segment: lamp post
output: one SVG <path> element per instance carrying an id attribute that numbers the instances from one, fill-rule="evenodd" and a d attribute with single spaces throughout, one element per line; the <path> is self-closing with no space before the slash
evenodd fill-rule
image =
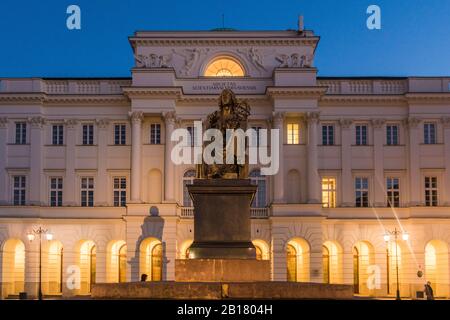
<path id="1" fill-rule="evenodd" d="M 39 272 L 38 293 L 38 299 L 42 301 L 42 271 L 41 273 L 42 265 L 42 235 L 45 235 L 47 240 L 50 241 L 53 239 L 53 234 L 48 231 L 50 230 L 44 229 L 40 226 L 38 229 L 34 229 L 30 232 L 27 235 L 29 241 L 32 242 L 35 238 L 36 234 L 39 238 Z"/>
<path id="2" fill-rule="evenodd" d="M 386 243 L 389 243 L 392 235 L 394 237 L 395 247 L 396 267 L 396 298 L 397 300 L 401 300 L 400 296 L 399 279 L 398 257 L 398 253 L 397 246 L 398 237 L 401 236 L 404 241 L 408 241 L 409 237 L 408 233 L 401 230 L 397 230 L 395 227 L 393 231 L 386 230 L 386 234 L 384 235 L 384 239 Z"/>

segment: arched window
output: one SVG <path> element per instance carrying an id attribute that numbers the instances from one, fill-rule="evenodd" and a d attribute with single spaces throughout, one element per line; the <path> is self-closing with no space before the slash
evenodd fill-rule
<path id="1" fill-rule="evenodd" d="M 245 72 L 243 67 L 237 59 L 231 57 L 225 56 L 214 58 L 207 66 L 205 71 L 204 76 L 209 77 L 240 77 L 244 76 Z"/>
<path id="2" fill-rule="evenodd" d="M 119 270 L 118 275 L 119 273 L 119 282 L 126 282 L 126 263 L 127 265 L 126 256 L 127 248 L 126 244 L 123 244 L 120 248 L 118 257 L 119 261 L 118 264 Z"/>
<path id="3" fill-rule="evenodd" d="M 192 184 L 194 179 L 196 175 L 196 171 L 194 170 L 190 170 L 186 171 L 183 177 L 183 206 L 186 207 L 191 207 L 193 206 L 192 201 L 189 194 L 187 187 L 187 185 Z"/>
<path id="4" fill-rule="evenodd" d="M 92 246 L 90 253 L 90 288 L 92 292 L 92 285 L 95 284 L 96 280 L 96 246 Z"/>
<path id="5" fill-rule="evenodd" d="M 263 257 L 262 250 L 259 246 L 255 246 L 256 252 L 256 260 L 263 260 Z"/>
<path id="6" fill-rule="evenodd" d="M 297 280 L 297 252 L 294 246 L 290 244 L 288 244 L 286 249 L 287 257 L 287 281 L 294 282 L 298 281 Z"/>
<path id="7" fill-rule="evenodd" d="M 253 184 L 257 186 L 257 190 L 256 194 L 252 203 L 252 207 L 257 208 L 267 207 L 266 206 L 266 180 L 265 176 L 261 176 L 260 171 L 258 168 L 257 170 L 253 170 L 249 175 L 252 183 Z"/>
<path id="8" fill-rule="evenodd" d="M 330 283 L 330 257 L 328 248 L 325 246 L 323 246 L 322 256 L 323 268 L 323 283 L 327 284 Z"/>
<path id="9" fill-rule="evenodd" d="M 151 268 L 152 275 L 151 280 L 154 281 L 161 281 L 162 279 L 162 245 L 163 244 L 159 243 L 153 247 L 151 254 L 151 262 L 152 270 Z"/>

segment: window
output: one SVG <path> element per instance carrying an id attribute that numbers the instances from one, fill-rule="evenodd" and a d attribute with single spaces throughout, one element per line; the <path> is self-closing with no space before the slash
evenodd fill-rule
<path id="1" fill-rule="evenodd" d="M 15 137 L 15 143 L 18 144 L 26 144 L 26 135 L 27 127 L 26 122 L 18 122 L 14 125 L 16 125 L 15 130 L 16 128 Z"/>
<path id="2" fill-rule="evenodd" d="M 356 134 L 356 145 L 367 145 L 367 125 L 357 125 L 355 126 Z"/>
<path id="3" fill-rule="evenodd" d="M 425 177 L 425 205 L 428 206 L 438 206 L 438 194 L 437 177 Z"/>
<path id="4" fill-rule="evenodd" d="M 93 207 L 94 205 L 94 178 L 90 177 L 85 177 L 81 178 L 81 206 L 86 207 Z"/>
<path id="5" fill-rule="evenodd" d="M 126 125 L 124 124 L 116 124 L 114 127 L 114 144 L 117 145 L 125 145 L 126 143 Z"/>
<path id="6" fill-rule="evenodd" d="M 52 144 L 55 145 L 63 145 L 64 143 L 63 136 L 64 138 L 64 126 L 62 125 L 53 125 L 52 128 Z"/>
<path id="7" fill-rule="evenodd" d="M 322 183 L 321 181 L 322 189 L 322 206 L 325 208 L 334 208 L 336 205 L 336 179 L 334 178 L 322 178 Z"/>
<path id="8" fill-rule="evenodd" d="M 215 59 L 209 63 L 203 76 L 210 77 L 233 77 L 240 76 L 240 77 L 244 76 L 244 70 L 242 66 L 236 59 L 229 57 L 220 57 Z"/>
<path id="9" fill-rule="evenodd" d="M 299 144 L 299 124 L 292 123 L 288 123 L 290 124 L 287 124 L 287 143 L 290 144 Z"/>
<path id="10" fill-rule="evenodd" d="M 13 179 L 13 204 L 16 205 L 25 205 L 26 180 L 26 176 L 14 176 Z"/>
<path id="11" fill-rule="evenodd" d="M 50 179 L 50 206 L 54 207 L 58 206 L 62 206 L 63 188 L 63 178 L 59 177 L 55 177 Z"/>
<path id="12" fill-rule="evenodd" d="M 186 171 L 183 177 L 183 206 L 186 207 L 192 207 L 193 205 L 188 191 L 187 186 L 193 183 L 194 177 L 195 179 L 196 174 L 195 170 L 190 170 Z"/>
<path id="13" fill-rule="evenodd" d="M 332 125 L 322 125 L 322 145 L 334 145 L 334 126 Z"/>
<path id="14" fill-rule="evenodd" d="M 93 140 L 94 132 L 94 126 L 91 124 L 86 124 L 88 125 L 83 125 L 83 139 L 82 144 L 85 145 L 92 145 L 94 144 Z"/>
<path id="15" fill-rule="evenodd" d="M 187 129 L 188 133 L 189 131 L 190 139 L 190 145 L 191 147 L 195 146 L 195 128 L 191 126 L 187 127 Z"/>
<path id="16" fill-rule="evenodd" d="M 255 136 L 252 137 L 252 146 L 255 147 L 259 147 L 260 145 L 260 130 L 263 128 L 259 126 L 253 126 L 252 128 L 255 132 Z"/>
<path id="17" fill-rule="evenodd" d="M 254 208 L 262 208 L 266 207 L 267 203 L 266 202 L 266 177 L 261 175 L 260 170 L 253 170 L 250 174 L 249 176 L 251 180 L 252 184 L 256 185 L 257 189 L 256 194 L 251 205 Z"/>
<path id="18" fill-rule="evenodd" d="M 389 145 L 398 145 L 399 143 L 399 126 L 397 125 L 387 125 L 386 128 L 386 144 Z"/>
<path id="19" fill-rule="evenodd" d="M 400 197 L 399 182 L 399 178 L 395 178 L 389 177 L 387 179 L 387 187 L 386 185 L 387 193 L 387 205 L 391 207 L 399 207 L 400 205 Z"/>
<path id="20" fill-rule="evenodd" d="M 424 123 L 424 143 L 427 144 L 436 144 L 436 127 L 435 123 Z"/>
<path id="21" fill-rule="evenodd" d="M 161 142 L 161 125 L 159 124 L 151 124 L 150 129 L 150 144 L 160 144 Z"/>
<path id="22" fill-rule="evenodd" d="M 369 192 L 368 185 L 368 178 L 362 177 L 356 177 L 355 180 L 355 206 L 358 207 L 368 207 L 369 205 L 368 196 Z"/>
<path id="23" fill-rule="evenodd" d="M 116 177 L 112 180 L 114 180 L 113 186 L 114 202 L 114 206 L 117 207 L 122 206 L 126 206 L 126 178 L 124 177 Z"/>

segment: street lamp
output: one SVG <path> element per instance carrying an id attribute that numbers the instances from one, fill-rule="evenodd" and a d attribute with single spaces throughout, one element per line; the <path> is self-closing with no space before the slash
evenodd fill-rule
<path id="1" fill-rule="evenodd" d="M 408 233 L 401 230 L 397 230 L 395 227 L 393 231 L 386 230 L 386 234 L 383 237 L 385 242 L 388 243 L 390 240 L 392 235 L 394 237 L 395 247 L 396 267 L 396 297 L 397 300 L 401 300 L 400 296 L 399 281 L 398 257 L 397 246 L 397 240 L 400 235 L 401 235 L 404 241 L 408 241 L 409 239 L 409 235 Z"/>
<path id="2" fill-rule="evenodd" d="M 45 235 L 47 241 L 51 241 L 53 238 L 53 234 L 48 230 L 41 227 L 37 228 L 39 229 L 35 229 L 28 233 L 27 236 L 28 240 L 31 242 L 34 240 L 36 235 L 39 237 L 39 272 L 38 293 L 38 299 L 42 301 L 42 285 L 41 287 L 42 279 L 41 264 L 42 256 L 42 235 Z"/>

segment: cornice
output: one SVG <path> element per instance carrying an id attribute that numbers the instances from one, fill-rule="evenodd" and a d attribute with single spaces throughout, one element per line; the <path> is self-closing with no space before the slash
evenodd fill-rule
<path id="1" fill-rule="evenodd" d="M 363 103 L 384 103 L 382 104 L 391 103 L 406 103 L 407 101 L 404 95 L 378 95 L 372 94 L 362 95 L 358 95 L 323 95 L 319 102 L 322 104 L 329 104 L 327 103 L 336 104 L 340 104 Z"/>
<path id="2" fill-rule="evenodd" d="M 124 95 L 130 98 L 150 98 L 159 97 L 172 98 L 179 99 L 183 93 L 181 87 L 124 87 L 123 90 Z"/>
<path id="3" fill-rule="evenodd" d="M 0 93 L 0 104 L 22 104 L 26 103 L 41 104 L 70 103 L 83 104 L 88 104 L 92 103 L 99 104 L 122 104 L 130 102 L 124 95 L 57 95 L 50 95 L 43 93 Z"/>
<path id="4" fill-rule="evenodd" d="M 0 93 L 0 104 L 20 104 L 27 103 L 38 104 L 42 104 L 45 100 L 46 95 L 43 93 Z"/>
<path id="5" fill-rule="evenodd" d="M 319 87 L 316 86 L 312 87 L 267 87 L 266 94 L 271 98 L 298 98 L 296 97 L 305 98 L 319 98 L 325 94 L 328 88 L 324 87 Z"/>
<path id="6" fill-rule="evenodd" d="M 450 92 L 438 92 L 436 93 L 409 93 L 405 94 L 405 96 L 408 102 L 413 103 L 418 103 L 422 102 L 431 103 L 450 103 Z"/>
<path id="7" fill-rule="evenodd" d="M 191 38 L 179 39 L 163 39 L 132 37 L 128 39 L 134 48 L 136 45 L 143 46 L 216 46 L 301 46 L 299 45 L 316 47 L 320 37 L 291 38 L 265 39 L 250 39 L 234 38 L 232 37 L 228 38 L 206 39 Z"/>

